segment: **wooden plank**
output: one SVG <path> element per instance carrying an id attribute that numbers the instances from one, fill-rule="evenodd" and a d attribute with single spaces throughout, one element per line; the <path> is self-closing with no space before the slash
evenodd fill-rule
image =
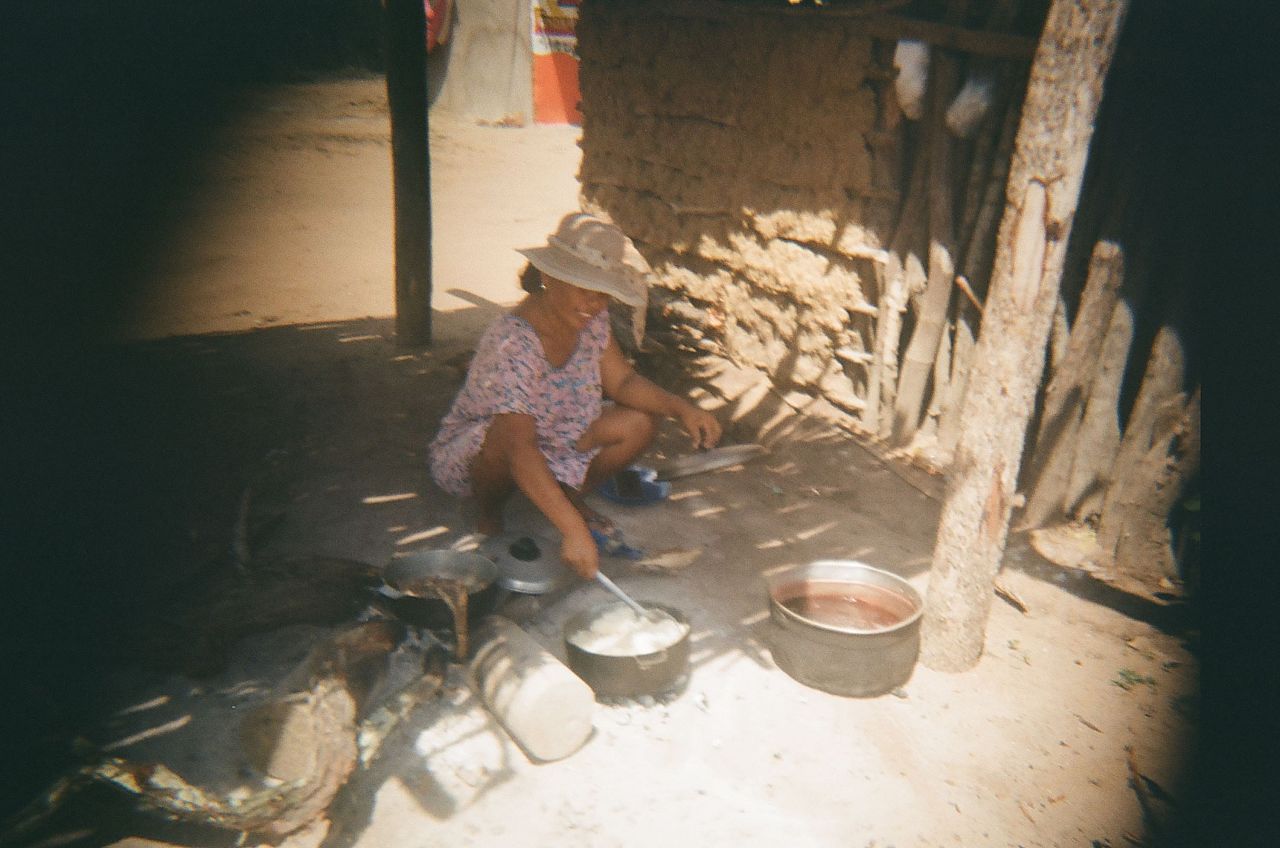
<path id="1" fill-rule="evenodd" d="M 871 37 L 894 41 L 904 39 L 925 41 L 933 46 L 995 58 L 1030 60 L 1034 55 L 1037 44 L 1036 38 L 1010 33 L 993 32 L 888 14 L 884 11 L 905 4 L 888 2 L 853 6 L 780 6 L 726 2 L 722 0 L 653 0 L 643 5 L 646 15 L 655 12 L 675 17 L 721 20 L 766 16 L 792 18 L 856 20 L 856 25 Z"/>

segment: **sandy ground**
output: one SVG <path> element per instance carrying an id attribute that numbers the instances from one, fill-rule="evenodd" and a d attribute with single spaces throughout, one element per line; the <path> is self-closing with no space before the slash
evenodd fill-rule
<path id="1" fill-rule="evenodd" d="M 984 656 L 972 672 L 945 675 L 919 666 L 901 691 L 872 699 L 841 698 L 799 684 L 772 663 L 764 575 L 819 558 L 853 558 L 900 574 L 925 594 L 941 481 L 887 463 L 845 432 L 795 413 L 725 362 L 693 362 L 690 390 L 728 424 L 731 440 L 766 442 L 770 453 L 748 465 L 680 480 L 668 502 L 631 510 L 601 502 L 634 544 L 690 564 L 661 573 L 611 559 L 604 568 L 633 595 L 681 608 L 693 624 L 691 677 L 682 692 L 661 701 L 597 705 L 592 736 L 581 750 L 557 763 L 532 764 L 493 721 L 453 667 L 443 697 L 416 712 L 374 767 L 357 775 L 335 819 L 289 841 L 298 846 L 857 846 L 1118 846 L 1141 843 L 1148 831 L 1129 775 L 1129 747 L 1163 821 L 1183 788 L 1198 702 L 1198 664 L 1184 636 L 1139 607 L 1135 613 L 1081 573 L 1049 566 L 1015 536 L 1001 580 L 1030 608 L 1026 615 L 999 599 L 993 604 Z M 461 379 L 465 353 L 481 327 L 516 297 L 517 246 L 537 243 L 576 202 L 576 127 L 491 128 L 437 113 L 431 117 L 436 343 L 430 351 L 399 348 L 393 340 L 390 164 L 382 83 L 376 78 L 282 87 L 246 95 L 244 120 L 218 140 L 185 210 L 170 219 L 169 249 L 147 269 L 152 286 L 123 328 L 122 367 L 167 401 L 140 441 L 163 451 L 203 486 L 168 503 L 182 539 L 156 548 L 189 570 L 222 554 L 241 493 L 251 492 L 255 555 L 332 556 L 383 564 L 399 552 L 461 543 L 468 532 L 458 505 L 433 488 L 423 468 L 425 444 Z M 227 669 L 205 680 L 125 669 L 91 740 L 131 759 L 163 758 L 192 781 L 234 781 L 236 711 L 256 701 L 325 629 L 302 626 L 253 635 L 236 646 Z M 572 614 L 607 599 L 594 585 L 573 585 L 544 597 L 513 597 L 505 611 L 561 658 L 561 626 Z M 226 846 L 234 837 L 129 822 L 86 826 L 77 844 Z M 678 455 L 682 435 L 668 427 L 650 458 Z"/>
<path id="2" fill-rule="evenodd" d="M 246 93 L 238 105 L 240 117 L 209 142 L 205 170 L 194 175 L 187 208 L 175 211 L 166 241 L 172 248 L 155 257 L 147 288 L 121 334 L 128 338 L 157 338 L 393 315 L 392 203 L 385 91 L 380 80 L 343 80 L 317 87 L 271 88 Z M 514 279 L 524 260 L 512 248 L 540 244 L 564 213 L 577 207 L 578 128 L 568 126 L 488 127 L 438 114 L 431 121 L 433 208 L 433 308 L 437 310 L 436 345 L 467 341 L 500 304 L 512 304 L 520 294 Z"/>

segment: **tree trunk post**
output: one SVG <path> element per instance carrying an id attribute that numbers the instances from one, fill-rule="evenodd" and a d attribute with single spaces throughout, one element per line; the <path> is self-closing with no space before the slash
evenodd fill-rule
<path id="1" fill-rule="evenodd" d="M 1004 552 L 1020 461 L 1036 391 L 1044 371 L 1045 348 L 1058 293 L 1068 239 L 1082 183 L 1093 126 L 1127 6 L 1127 0 L 1053 0 L 1034 59 L 1006 191 L 1006 207 L 999 231 L 993 271 L 973 369 L 960 414 L 960 438 L 949 476 L 934 553 L 922 633 L 922 662 L 938 671 L 962 671 L 974 667 L 982 653 L 995 578 Z"/>
<path id="2" fill-rule="evenodd" d="M 390 116 L 394 203 L 394 226 L 396 337 L 399 344 L 409 346 L 430 345 L 432 340 L 431 218 L 430 199 L 425 9 L 422 0 L 383 0 L 387 92 Z"/>

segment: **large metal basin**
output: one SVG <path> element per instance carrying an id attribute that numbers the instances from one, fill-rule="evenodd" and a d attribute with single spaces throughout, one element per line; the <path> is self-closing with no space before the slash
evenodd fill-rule
<path id="1" fill-rule="evenodd" d="M 776 665 L 796 680 L 814 688 L 841 696 L 870 697 L 884 694 L 904 684 L 910 678 L 919 654 L 919 638 L 923 599 L 907 581 L 889 572 L 852 560 L 821 560 L 787 569 L 767 577 L 771 621 L 771 649 Z"/>

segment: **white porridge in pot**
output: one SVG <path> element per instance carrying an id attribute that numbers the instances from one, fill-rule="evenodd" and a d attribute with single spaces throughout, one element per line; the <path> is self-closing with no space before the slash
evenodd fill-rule
<path id="1" fill-rule="evenodd" d="M 590 653 L 607 656 L 637 656 L 658 652 L 678 643 L 688 634 L 690 627 L 661 609 L 650 608 L 646 616 L 640 616 L 624 603 L 619 602 L 601 608 L 584 625 L 568 635 L 568 641 L 575 646 Z"/>

